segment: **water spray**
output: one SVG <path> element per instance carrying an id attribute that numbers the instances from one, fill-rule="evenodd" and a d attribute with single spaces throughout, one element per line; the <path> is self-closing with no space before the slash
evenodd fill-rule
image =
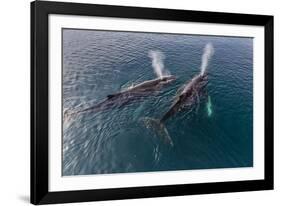
<path id="1" fill-rule="evenodd" d="M 210 43 L 206 44 L 206 45 L 204 49 L 204 52 L 202 56 L 201 70 L 201 74 L 202 76 L 205 72 L 208 65 L 208 62 L 210 58 L 211 58 L 214 53 L 214 49 L 212 44 Z"/>
<path id="2" fill-rule="evenodd" d="M 170 75 L 170 72 L 164 68 L 164 63 L 165 55 L 160 51 L 154 50 L 150 50 L 152 51 L 149 51 L 148 55 L 152 60 L 152 66 L 157 77 L 162 79 L 165 75 L 166 76 Z"/>

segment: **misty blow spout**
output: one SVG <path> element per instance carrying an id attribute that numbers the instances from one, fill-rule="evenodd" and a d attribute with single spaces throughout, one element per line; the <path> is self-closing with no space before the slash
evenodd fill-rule
<path id="1" fill-rule="evenodd" d="M 165 69 L 164 64 L 165 55 L 160 51 L 156 50 L 151 50 L 150 52 L 149 50 L 148 56 L 151 58 L 152 62 L 152 66 L 157 77 L 162 78 L 165 76 L 169 76 L 170 74 L 170 72 L 169 71 Z"/>
<path id="2" fill-rule="evenodd" d="M 214 49 L 212 44 L 210 43 L 206 44 L 206 45 L 204 49 L 204 52 L 202 56 L 201 69 L 201 75 L 204 75 L 208 66 L 209 59 L 213 56 L 214 52 Z"/>

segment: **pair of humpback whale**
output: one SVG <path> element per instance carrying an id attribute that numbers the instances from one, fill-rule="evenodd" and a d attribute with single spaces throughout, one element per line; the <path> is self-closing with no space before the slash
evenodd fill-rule
<path id="1" fill-rule="evenodd" d="M 188 82 L 178 91 L 173 103 L 170 108 L 163 116 L 161 119 L 143 118 L 144 122 L 148 128 L 152 128 L 159 136 L 163 138 L 165 142 L 173 146 L 173 142 L 164 124 L 165 121 L 178 112 L 187 107 L 199 102 L 200 95 L 202 90 L 207 84 L 207 77 L 206 73 L 200 73 L 192 78 L 192 80 Z M 129 88 L 123 91 L 113 94 L 107 96 L 107 98 L 96 105 L 76 112 L 76 114 L 90 111 L 95 112 L 115 107 L 122 107 L 135 101 L 139 101 L 146 97 L 158 92 L 162 89 L 162 87 L 176 80 L 176 77 L 172 75 L 169 75 L 146 81 Z"/>
<path id="2" fill-rule="evenodd" d="M 200 102 L 200 97 L 204 88 L 207 84 L 207 80 L 206 67 L 207 67 L 209 58 L 213 55 L 213 48 L 211 44 L 207 44 L 204 50 L 202 57 L 201 72 L 193 77 L 190 81 L 186 82 L 178 91 L 174 99 L 173 103 L 167 112 L 160 119 L 156 119 L 147 117 L 143 119 L 145 124 L 148 128 L 152 128 L 158 135 L 163 138 L 165 142 L 173 146 L 174 144 L 164 124 L 167 119 L 168 119 L 183 109 L 190 107 Z M 91 107 L 75 112 L 75 114 L 89 111 L 94 112 L 102 111 L 110 108 L 117 107 L 122 107 L 129 104 L 133 102 L 142 100 L 146 97 L 159 92 L 163 87 L 174 81 L 176 77 L 172 75 L 167 75 L 165 76 L 161 76 L 155 79 L 146 81 L 129 88 L 123 91 L 113 94 L 107 96 L 104 100 L 97 104 Z"/>

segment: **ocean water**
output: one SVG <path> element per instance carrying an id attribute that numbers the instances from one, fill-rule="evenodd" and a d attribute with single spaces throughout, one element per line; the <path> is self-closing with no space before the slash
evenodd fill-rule
<path id="1" fill-rule="evenodd" d="M 253 38 L 171 34 L 100 31 L 63 29 L 63 113 L 79 111 L 93 106 L 106 99 L 107 95 L 116 93 L 144 81 L 156 78 L 149 55 L 149 51 L 160 51 L 166 56 L 163 60 L 164 68 L 177 77 L 176 81 L 164 87 L 159 93 L 151 95 L 127 105 L 94 112 L 92 110 L 63 118 L 63 157 L 62 172 L 63 176 L 76 175 L 162 171 L 224 168 L 253 167 Z M 207 69 L 208 83 L 205 94 L 201 98 L 197 110 L 183 110 L 166 121 L 165 125 L 174 143 L 173 147 L 167 144 L 154 132 L 146 127 L 142 120 L 146 117 L 161 118 L 170 107 L 179 88 L 200 72 L 201 60 L 204 48 L 207 43 L 212 43 L 214 50 L 214 55 L 209 60 Z"/>

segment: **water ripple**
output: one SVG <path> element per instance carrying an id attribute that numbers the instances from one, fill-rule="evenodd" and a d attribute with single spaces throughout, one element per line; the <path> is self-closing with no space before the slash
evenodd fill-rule
<path id="1" fill-rule="evenodd" d="M 178 78 L 176 82 L 143 99 L 138 99 L 123 107 L 116 107 L 103 111 L 81 113 L 63 121 L 63 175 L 79 175 L 170 170 L 252 166 L 252 81 L 252 38 L 226 38 L 218 37 L 138 33 L 93 31 L 64 30 L 63 43 L 63 107 L 64 113 L 81 110 L 97 104 L 105 99 L 107 95 L 115 93 L 147 80 L 155 78 L 148 52 L 152 50 L 161 50 L 165 55 L 165 68 Z M 207 88 L 208 95 L 212 97 L 213 109 L 213 116 L 209 118 L 206 112 L 206 98 L 202 98 L 198 110 L 185 110 L 177 114 L 165 123 L 175 145 L 172 149 L 168 146 L 154 133 L 146 129 L 141 119 L 146 117 L 161 118 L 173 102 L 179 88 L 199 72 L 201 61 L 202 49 L 207 42 L 212 42 L 216 51 L 208 67 L 209 81 Z"/>

